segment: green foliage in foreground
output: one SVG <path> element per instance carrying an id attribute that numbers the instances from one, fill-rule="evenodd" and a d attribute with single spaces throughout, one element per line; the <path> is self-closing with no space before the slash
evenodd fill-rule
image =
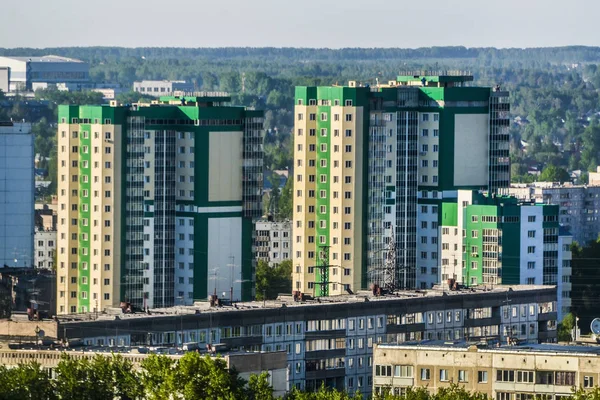
<path id="1" fill-rule="evenodd" d="M 52 380 L 39 364 L 31 363 L 12 368 L 0 366 L 0 400 L 57 400 L 61 399 L 78 400 L 176 400 L 198 400 L 202 399 L 225 400 L 275 400 L 273 389 L 268 381 L 268 372 L 250 376 L 249 381 L 242 380 L 236 371 L 228 369 L 224 360 L 194 353 L 187 353 L 178 361 L 165 356 L 152 355 L 142 361 L 141 365 L 135 369 L 132 363 L 120 355 L 104 356 L 98 355 L 91 359 L 76 359 L 64 354 L 55 371 L 56 379 Z M 455 384 L 431 394 L 426 388 L 409 388 L 403 396 L 393 395 L 387 388 L 373 396 L 373 400 L 487 400 L 486 396 L 480 393 L 472 393 Z M 364 400 L 363 394 L 335 390 L 323 386 L 315 391 L 303 391 L 294 389 L 284 396 L 282 400 Z M 596 387 L 591 390 L 574 389 L 572 400 L 600 400 L 600 388 Z"/>

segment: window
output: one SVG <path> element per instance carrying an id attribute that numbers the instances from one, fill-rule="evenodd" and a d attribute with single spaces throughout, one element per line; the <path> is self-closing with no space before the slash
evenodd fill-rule
<path id="1" fill-rule="evenodd" d="M 422 116 L 422 121 L 424 122 L 429 121 L 429 114 L 427 113 L 423 113 Z"/>
<path id="2" fill-rule="evenodd" d="M 478 383 L 487 383 L 488 381 L 488 372 L 486 371 L 478 371 Z"/>
<path id="3" fill-rule="evenodd" d="M 594 387 L 594 380 L 593 376 L 584 376 L 584 382 L 583 384 L 584 388 L 589 388 Z"/>
<path id="4" fill-rule="evenodd" d="M 346 114 L 345 117 L 345 121 L 347 122 L 351 122 L 352 120 L 352 114 Z"/>
<path id="5" fill-rule="evenodd" d="M 535 261 L 531 261 L 527 263 L 527 269 L 535 269 Z"/>
<path id="6" fill-rule="evenodd" d="M 448 370 L 444 369 L 440 369 L 439 371 L 440 377 L 440 381 L 449 381 L 449 379 Z"/>
<path id="7" fill-rule="evenodd" d="M 535 253 L 535 246 L 528 246 L 527 251 L 528 254 L 532 254 Z"/>
<path id="8" fill-rule="evenodd" d="M 461 382 L 467 382 L 468 380 L 468 375 L 467 371 L 463 370 L 459 370 L 458 373 L 458 381 Z"/>
<path id="9" fill-rule="evenodd" d="M 430 380 L 430 369 L 426 368 L 421 368 L 421 380 Z"/>

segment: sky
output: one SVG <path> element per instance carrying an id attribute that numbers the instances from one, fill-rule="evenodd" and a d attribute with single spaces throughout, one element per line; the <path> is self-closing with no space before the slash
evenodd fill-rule
<path id="1" fill-rule="evenodd" d="M 575 45 L 599 46 L 598 19 L 600 12 L 600 0 L 317 0 L 108 0 L 5 0 L 0 7 L 0 47 L 122 46 L 127 47 L 264 47 L 317 47 L 321 48 L 364 47 L 394 47 L 409 48 L 457 45 L 469 47 L 541 47 Z"/>

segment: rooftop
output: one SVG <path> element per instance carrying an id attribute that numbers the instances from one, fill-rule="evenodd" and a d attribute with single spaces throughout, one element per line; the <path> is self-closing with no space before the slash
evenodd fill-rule
<path id="1" fill-rule="evenodd" d="M 421 349 L 445 351 L 451 350 L 456 351 L 479 351 L 483 352 L 504 353 L 544 354 L 546 355 L 551 354 L 559 355 L 563 354 L 574 355 L 600 356 L 600 346 L 594 345 L 587 346 L 585 345 L 573 345 L 551 344 L 547 343 L 539 344 L 528 344 L 496 347 L 488 346 L 484 344 L 462 341 L 425 341 L 421 342 L 414 342 L 402 344 L 389 344 L 379 345 L 380 348 L 401 349 Z"/>
<path id="2" fill-rule="evenodd" d="M 19 61 L 28 62 L 60 62 L 64 63 L 68 62 L 73 63 L 82 63 L 83 61 L 75 59 L 64 57 L 53 55 L 46 55 L 48 56 L 34 57 L 20 57 L 5 56 L 3 57 Z"/>
<path id="3" fill-rule="evenodd" d="M 404 82 L 421 81 L 424 79 L 431 82 L 469 82 L 475 79 L 470 71 L 446 70 L 437 71 L 423 70 L 418 71 L 401 71 L 396 80 L 399 82 Z"/>
<path id="4" fill-rule="evenodd" d="M 300 301 L 295 301 L 292 295 L 285 294 L 281 295 L 275 300 L 242 302 L 218 307 L 211 306 L 209 302 L 197 302 L 192 306 L 177 306 L 166 308 L 151 309 L 149 313 L 144 312 L 122 313 L 120 308 L 109 309 L 98 315 L 94 313 L 64 314 L 57 317 L 60 322 L 85 322 L 97 320 L 113 320 L 117 317 L 121 319 L 129 319 L 181 315 L 190 315 L 208 313 L 223 313 L 247 310 L 274 309 L 302 307 L 317 307 L 326 305 L 350 303 L 379 302 L 397 301 L 403 299 L 433 298 L 447 296 L 475 296 L 493 293 L 501 293 L 520 292 L 544 289 L 554 289 L 554 286 L 536 285 L 526 285 L 486 287 L 482 286 L 455 290 L 449 290 L 447 285 L 439 285 L 429 290 L 399 291 L 389 294 L 377 296 L 371 291 L 359 291 L 353 294 L 348 294 L 316 298 L 310 298 Z"/>

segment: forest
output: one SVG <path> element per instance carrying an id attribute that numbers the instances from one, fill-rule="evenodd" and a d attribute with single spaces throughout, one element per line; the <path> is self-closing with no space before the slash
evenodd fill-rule
<path id="1" fill-rule="evenodd" d="M 392 79 L 403 71 L 428 70 L 462 70 L 473 74 L 477 85 L 500 85 L 511 92 L 511 158 L 513 182 L 531 182 L 537 180 L 571 180 L 569 171 L 582 170 L 578 183 L 586 183 L 586 171 L 594 170 L 600 159 L 600 127 L 597 121 L 600 111 L 600 47 L 571 46 L 554 48 L 513 49 L 442 47 L 412 49 L 392 48 L 299 49 L 295 48 L 141 48 L 95 47 L 32 49 L 25 48 L 0 49 L 0 55 L 33 56 L 52 54 L 80 59 L 90 64 L 90 75 L 93 82 L 119 83 L 125 88 L 131 88 L 133 81 L 147 79 L 173 79 L 191 81 L 198 90 L 216 90 L 230 92 L 233 103 L 265 110 L 265 169 L 275 198 L 265 198 L 265 210 L 281 218 L 290 217 L 291 187 L 285 188 L 276 175 L 267 173 L 274 170 L 292 169 L 292 136 L 294 87 L 298 85 L 317 85 L 342 84 L 352 79 L 372 84 Z M 54 123 L 57 104 L 98 103 L 102 101 L 98 94 L 89 92 L 77 93 L 40 90 L 35 95 L 35 102 L 20 96 L 10 98 L 0 95 L 0 119 L 26 120 L 35 123 L 36 153 L 51 160 L 41 163 L 49 169 L 50 180 L 54 180 Z M 120 95 L 119 100 L 129 103 L 140 100 L 140 94 L 128 92 Z"/>

